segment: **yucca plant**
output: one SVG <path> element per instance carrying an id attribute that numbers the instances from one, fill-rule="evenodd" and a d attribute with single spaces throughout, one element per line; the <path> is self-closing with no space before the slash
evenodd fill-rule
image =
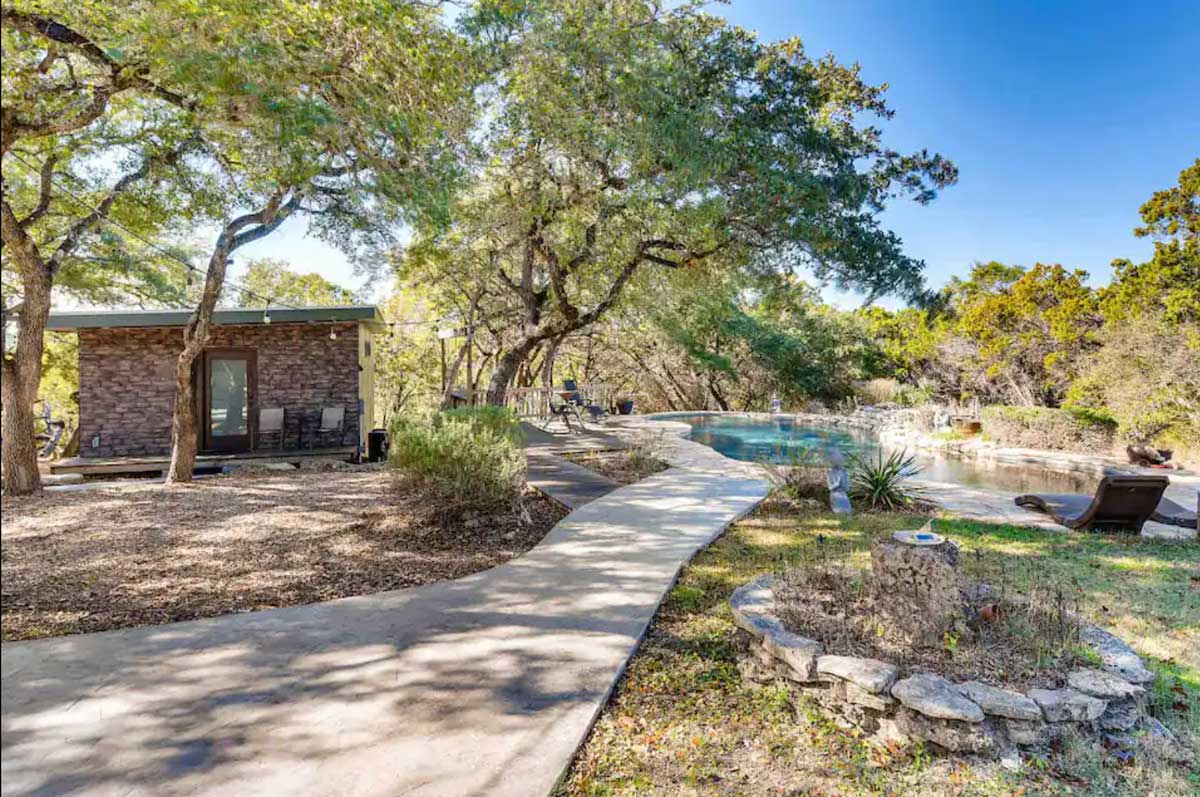
<path id="1" fill-rule="evenodd" d="M 870 509 L 889 511 L 909 509 L 923 498 L 920 489 L 908 483 L 910 478 L 920 473 L 921 469 L 916 463 L 916 458 L 907 454 L 906 450 L 891 453 L 885 458 L 883 452 L 879 451 L 874 459 L 853 455 L 849 459 L 850 498 Z"/>

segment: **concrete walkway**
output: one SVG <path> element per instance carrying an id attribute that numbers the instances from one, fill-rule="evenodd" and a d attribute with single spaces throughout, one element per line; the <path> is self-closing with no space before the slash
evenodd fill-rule
<path id="1" fill-rule="evenodd" d="M 4 795 L 389 795 L 545 795 L 566 768 L 682 564 L 766 495 L 766 484 L 751 470 L 687 441 L 671 440 L 665 455 L 676 467 L 595 500 L 568 516 L 531 552 L 500 567 L 453 582 L 313 605 L 154 627 L 2 645 L 3 759 L 0 789 Z"/>
<path id="2" fill-rule="evenodd" d="M 608 494 L 620 486 L 617 482 L 601 474 L 557 456 L 531 449 L 527 453 L 528 470 L 527 477 L 529 484 L 570 509 L 577 509 Z"/>
<path id="3" fill-rule="evenodd" d="M 619 450 L 626 447 L 623 440 L 607 430 L 608 424 L 602 426 L 592 423 L 586 424 L 584 432 L 568 431 L 559 423 L 553 432 L 522 421 L 522 431 L 525 437 L 524 446 L 527 451 L 539 451 L 556 454 Z"/>

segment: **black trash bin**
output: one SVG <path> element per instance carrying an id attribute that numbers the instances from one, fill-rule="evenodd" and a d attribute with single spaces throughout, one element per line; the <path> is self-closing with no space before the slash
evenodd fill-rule
<path id="1" fill-rule="evenodd" d="M 368 462 L 382 462 L 387 458 L 388 446 L 388 434 L 386 430 L 381 428 L 372 429 L 368 434 Z"/>

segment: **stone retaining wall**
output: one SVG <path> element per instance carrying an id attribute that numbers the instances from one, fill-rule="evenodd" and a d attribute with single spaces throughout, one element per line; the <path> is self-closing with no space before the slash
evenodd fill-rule
<path id="1" fill-rule="evenodd" d="M 882 739 L 931 742 L 950 751 L 991 755 L 1016 746 L 1042 746 L 1068 731 L 1106 734 L 1119 739 L 1139 729 L 1170 738 L 1170 731 L 1145 713 L 1145 686 L 1155 678 L 1127 643 L 1097 627 L 1087 626 L 1081 636 L 1099 657 L 1100 667 L 1076 670 L 1067 675 L 1067 688 L 1012 690 L 977 682 L 954 683 L 936 674 L 925 672 L 904 673 L 891 662 L 832 654 L 818 642 L 788 631 L 775 614 L 774 577 L 766 574 L 735 590 L 730 601 L 738 631 L 734 634 L 742 677 L 754 683 L 784 682 L 831 712 L 840 723 L 855 726 Z"/>

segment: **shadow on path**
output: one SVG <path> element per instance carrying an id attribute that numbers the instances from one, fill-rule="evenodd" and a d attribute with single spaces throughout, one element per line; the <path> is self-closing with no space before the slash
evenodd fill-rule
<path id="1" fill-rule="evenodd" d="M 530 795 L 547 793 L 569 762 L 682 564 L 766 495 L 764 481 L 710 470 L 672 469 L 588 503 L 562 521 L 537 548 L 517 560 L 456 581 L 325 603 L 166 625 L 2 645 L 3 795 L 216 795 Z"/>

